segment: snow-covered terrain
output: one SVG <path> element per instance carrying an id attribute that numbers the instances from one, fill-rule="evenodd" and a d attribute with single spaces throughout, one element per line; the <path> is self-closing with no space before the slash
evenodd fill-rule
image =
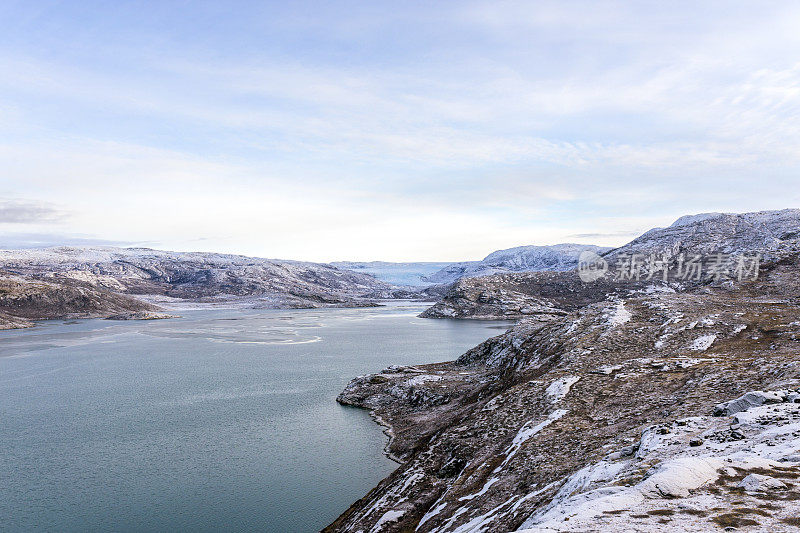
<path id="1" fill-rule="evenodd" d="M 436 272 L 427 276 L 425 280 L 433 283 L 442 284 L 452 283 L 463 277 L 475 277 L 508 272 L 563 271 L 571 270 L 577 266 L 580 253 L 587 250 L 600 254 L 610 249 L 591 245 L 573 244 L 560 244 L 549 246 L 522 246 L 493 252 L 480 261 L 471 261 L 451 264 Z"/>
<path id="2" fill-rule="evenodd" d="M 424 313 L 424 317 L 459 318 L 489 318 L 491 314 L 508 317 L 539 315 L 546 317 L 556 315 L 559 309 L 569 310 L 571 302 L 601 299 L 612 290 L 675 290 L 667 285 L 657 283 L 662 277 L 657 265 L 652 266 L 650 260 L 661 262 L 672 284 L 687 289 L 689 285 L 701 285 L 711 281 L 730 280 L 733 276 L 754 277 L 759 267 L 785 256 L 800 253 L 800 208 L 738 214 L 708 213 L 681 217 L 667 228 L 654 228 L 625 245 L 601 254 L 608 264 L 605 275 L 592 283 L 582 283 L 576 270 L 503 273 L 461 278 L 446 290 L 439 302 Z M 688 263 L 699 255 L 700 277 L 689 276 Z M 737 275 L 737 261 L 749 259 Z M 716 261 L 722 261 L 716 275 L 713 270 Z M 539 302 L 537 307 L 527 302 Z M 619 276 L 624 271 L 628 277 Z"/>
<path id="3" fill-rule="evenodd" d="M 737 214 L 727 213 L 705 213 L 680 217 L 669 227 L 652 229 L 625 245 L 610 252 L 605 257 L 610 260 L 622 254 L 664 254 L 675 256 L 681 253 L 687 254 L 712 254 L 719 253 L 732 254 L 752 252 L 760 252 L 767 259 L 774 257 L 778 253 L 785 253 L 797 247 L 800 236 L 800 209 L 785 209 L 777 211 L 767 211 Z"/>
<path id="4" fill-rule="evenodd" d="M 566 479 L 552 501 L 525 521 L 519 530 L 528 533 L 575 531 L 717 531 L 725 527 L 746 528 L 756 526 L 762 531 L 782 531 L 796 525 L 800 512 L 796 480 L 800 471 L 800 403 L 800 394 L 795 391 L 780 390 L 767 392 L 754 391 L 745 395 L 761 401 L 731 401 L 726 404 L 742 405 L 732 412 L 722 407 L 725 417 L 699 416 L 647 427 L 642 433 L 640 441 L 633 446 L 610 453 L 604 460 L 587 466 Z"/>
<path id="5" fill-rule="evenodd" d="M 336 268 L 327 264 L 257 258 L 227 254 L 165 251 L 140 248 L 95 247 L 91 248 L 61 247 L 55 248 L 0 251 L 0 276 L 15 290 L 0 300 L 0 312 L 31 319 L 64 316 L 91 316 L 118 315 L 126 309 L 154 311 L 159 307 L 136 300 L 132 295 L 141 296 L 163 307 L 170 307 L 174 301 L 214 304 L 224 301 L 252 307 L 282 308 L 374 305 L 369 299 L 393 297 L 394 287 L 369 275 Z M 106 309 L 104 302 L 125 301 L 124 309 L 119 305 Z M 81 297 L 94 302 L 90 309 L 81 303 Z"/>
<path id="6" fill-rule="evenodd" d="M 258 258 L 227 254 L 192 252 L 176 252 L 139 248 L 98 247 L 94 248 L 59 247 L 55 248 L 0 251 L 0 269 L 17 274 L 51 278 L 66 278 L 111 290 L 141 294 L 163 294 L 180 297 L 199 297 L 223 294 L 240 296 L 273 293 L 297 294 L 323 291 L 347 293 L 352 296 L 390 289 L 389 285 L 367 275 L 338 269 L 329 265 L 306 262 Z"/>

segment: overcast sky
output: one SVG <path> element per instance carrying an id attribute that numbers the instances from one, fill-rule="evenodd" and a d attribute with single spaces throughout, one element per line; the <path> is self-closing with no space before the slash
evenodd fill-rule
<path id="1" fill-rule="evenodd" d="M 232 1 L 62 2 L 0 0 L 0 246 L 122 244 L 312 260 L 466 260 L 515 245 L 581 242 L 618 246 L 650 227 L 667 225 L 680 215 L 711 211 L 750 211 L 800 206 L 800 2 L 654 2 L 486 1 L 236 2 Z"/>

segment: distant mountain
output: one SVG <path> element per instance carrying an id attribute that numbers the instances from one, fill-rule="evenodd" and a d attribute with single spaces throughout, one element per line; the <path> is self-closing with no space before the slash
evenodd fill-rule
<path id="1" fill-rule="evenodd" d="M 576 267 L 581 252 L 588 250 L 600 254 L 607 252 L 611 249 L 591 245 L 573 244 L 559 244 L 548 246 L 522 246 L 493 252 L 480 261 L 453 263 L 434 273 L 424 278 L 426 281 L 438 284 L 448 284 L 465 277 L 476 277 L 502 273 L 517 272 L 560 271 L 567 271 Z"/>
<path id="2" fill-rule="evenodd" d="M 425 277 L 438 271 L 451 264 L 446 262 L 402 262 L 398 263 L 378 261 L 365 262 L 339 261 L 330 264 L 338 268 L 371 275 L 379 280 L 395 285 L 415 287 L 425 287 L 434 283 L 426 280 Z"/>
<path id="3" fill-rule="evenodd" d="M 374 305 L 369 299 L 392 297 L 392 286 L 369 275 L 339 269 L 329 265 L 305 262 L 256 258 L 226 254 L 164 251 L 141 248 L 120 248 L 108 247 L 86 248 L 61 247 L 57 248 L 0 251 L 0 277 L 0 283 L 9 287 L 5 300 L 0 299 L 0 313 L 29 319 L 83 316 L 109 316 L 127 312 L 135 313 L 153 310 L 153 306 L 140 301 L 133 296 L 146 296 L 162 305 L 176 301 L 212 302 L 235 301 L 242 305 L 271 308 L 301 308 L 327 306 L 353 306 Z M 35 294 L 29 306 L 20 311 L 25 299 L 14 295 Z M 101 301 L 116 303 L 109 307 L 97 304 Z"/>

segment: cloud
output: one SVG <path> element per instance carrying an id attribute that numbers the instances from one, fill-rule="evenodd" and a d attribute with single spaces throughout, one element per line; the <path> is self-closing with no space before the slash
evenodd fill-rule
<path id="1" fill-rule="evenodd" d="M 17 200 L 0 200 L 0 223 L 13 224 L 30 224 L 53 223 L 61 221 L 67 217 L 67 213 L 47 203 L 33 201 Z"/>
<path id="2" fill-rule="evenodd" d="M 0 55 L 0 138 L 0 196 L 40 200 L 0 204 L 0 223 L 49 225 L 58 220 L 63 235 L 46 237 L 48 227 L 24 228 L 43 233 L 30 242 L 106 244 L 157 238 L 171 248 L 204 248 L 313 259 L 394 257 L 407 260 L 476 258 L 497 248 L 562 241 L 566 237 L 612 242 L 636 235 L 618 228 L 642 228 L 690 212 L 770 209 L 799 204 L 800 132 L 800 41 L 798 8 L 791 3 L 674 3 L 667 8 L 654 3 L 527 1 L 470 1 L 415 8 L 413 3 L 387 11 L 376 4 L 368 10 L 314 9 L 314 17 L 298 16 L 296 9 L 270 6 L 270 17 L 256 16 L 247 5 L 204 26 L 202 43 L 194 38 L 204 15 L 201 9 L 188 19 L 167 7 L 157 18 L 130 13 L 120 18 L 93 8 L 93 33 L 77 26 L 68 2 L 44 15 L 51 23 L 6 28 L 11 44 Z M 267 25 L 255 31 L 224 32 L 248 23 Z M 150 34 L 159 36 L 158 54 L 146 47 Z M 69 207 L 69 216 L 59 214 L 56 205 Z M 478 227 L 481 237 L 461 237 Z M 152 25 L 171 21 L 157 32 Z"/>
<path id="3" fill-rule="evenodd" d="M 629 231 L 616 231 L 618 232 L 596 233 L 582 233 L 572 234 L 567 236 L 568 238 L 591 239 L 600 239 L 620 237 L 634 237 L 640 235 L 641 232 Z"/>
<path id="4" fill-rule="evenodd" d="M 120 247 L 139 246 L 153 246 L 158 243 L 131 242 L 127 241 L 111 240 L 94 237 L 89 235 L 73 234 L 43 233 L 16 233 L 0 235 L 0 249 L 21 249 L 40 248 L 64 246 L 116 246 Z"/>

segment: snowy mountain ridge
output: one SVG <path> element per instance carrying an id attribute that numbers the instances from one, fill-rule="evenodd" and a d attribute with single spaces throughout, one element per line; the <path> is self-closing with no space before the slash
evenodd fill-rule
<path id="1" fill-rule="evenodd" d="M 91 294 L 94 301 L 112 300 L 112 296 L 130 295 L 143 296 L 162 305 L 171 305 L 177 300 L 204 303 L 234 302 L 238 305 L 254 307 L 281 308 L 375 305 L 370 298 L 392 298 L 394 287 L 371 276 L 340 269 L 325 264 L 258 258 L 227 254 L 192 252 L 174 252 L 141 248 L 92 247 L 88 248 L 60 247 L 54 248 L 0 251 L 0 278 L 5 279 L 15 287 L 14 294 L 23 295 L 34 291 L 40 303 L 26 310 L 24 316 L 31 319 L 56 317 L 48 306 L 59 298 L 58 294 Z M 56 316 L 83 316 L 79 296 L 70 297 L 71 304 Z M 0 301 L 0 311 L 17 317 L 21 300 L 9 297 L 6 301 Z M 90 316 L 102 316 L 106 310 L 98 304 Z M 138 302 L 144 310 L 148 309 L 143 302 Z"/>
<path id="2" fill-rule="evenodd" d="M 586 250 L 601 254 L 611 249 L 592 245 L 566 243 L 546 246 L 527 245 L 501 250 L 490 253 L 483 260 L 454 263 L 424 278 L 427 281 L 439 284 L 448 284 L 465 277 L 477 277 L 495 274 L 515 272 L 566 271 L 576 267 L 581 253 Z"/>
<path id="3" fill-rule="evenodd" d="M 629 243 L 606 254 L 606 258 L 613 258 L 623 253 L 662 254 L 673 256 L 683 253 L 697 254 L 759 252 L 769 258 L 797 247 L 800 235 L 800 209 L 786 209 L 774 211 L 766 211 L 736 214 L 732 213 L 706 213 L 680 217 L 669 227 L 651 229 Z"/>

